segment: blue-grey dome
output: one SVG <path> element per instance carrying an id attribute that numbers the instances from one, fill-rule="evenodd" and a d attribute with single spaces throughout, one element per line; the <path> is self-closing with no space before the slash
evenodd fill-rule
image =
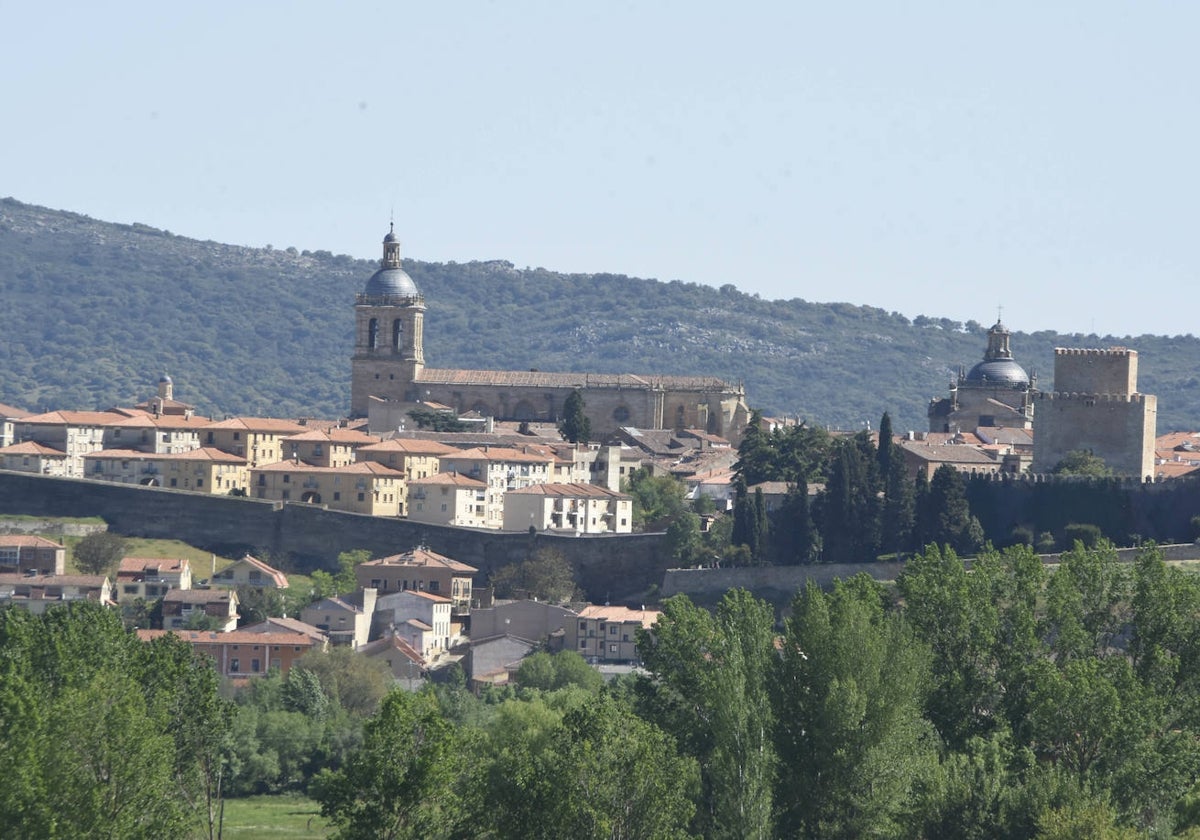
<path id="1" fill-rule="evenodd" d="M 389 267 L 378 270 L 368 281 L 365 288 L 365 294 L 369 296 L 378 296 L 382 295 L 408 297 L 415 297 L 420 295 L 419 291 L 414 281 L 403 269 L 396 267 Z"/>
<path id="2" fill-rule="evenodd" d="M 1011 359 L 994 359 L 980 362 L 973 367 L 964 378 L 964 382 L 975 384 L 1001 387 L 1006 386 L 1027 386 L 1031 383 L 1027 372 L 1015 361 Z"/>
<path id="3" fill-rule="evenodd" d="M 386 296 L 413 298 L 419 297 L 420 293 L 414 281 L 401 267 L 400 244 L 392 226 L 383 241 L 383 258 L 380 263 L 380 268 L 367 282 L 364 294 L 369 297 Z"/>

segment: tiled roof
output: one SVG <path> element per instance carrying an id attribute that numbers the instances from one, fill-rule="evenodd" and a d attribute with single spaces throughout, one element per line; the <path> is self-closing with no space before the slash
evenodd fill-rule
<path id="1" fill-rule="evenodd" d="M 237 630 L 227 632 L 178 629 L 179 630 L 137 630 L 137 637 L 143 641 L 148 641 L 172 633 L 187 642 L 201 644 L 239 644 L 256 645 L 297 646 L 311 647 L 315 640 L 304 633 L 294 632 L 260 632 Z"/>
<path id="2" fill-rule="evenodd" d="M 485 482 L 468 477 L 452 471 L 445 473 L 440 473 L 420 479 L 413 479 L 407 483 L 410 488 L 422 486 L 451 486 L 475 489 L 487 488 Z"/>
<path id="3" fill-rule="evenodd" d="M 514 448 L 486 446 L 484 447 L 465 450 L 452 455 L 443 456 L 445 461 L 462 460 L 483 461 L 495 463 L 547 463 L 555 460 L 555 456 L 522 451 Z"/>
<path id="4" fill-rule="evenodd" d="M 361 447 L 359 451 L 373 453 L 388 453 L 393 452 L 417 455 L 441 455 L 462 451 L 454 447 L 432 440 L 412 438 L 394 438 Z"/>
<path id="5" fill-rule="evenodd" d="M 208 424 L 206 428 L 210 430 L 241 430 L 258 433 L 292 435 L 306 431 L 305 427 L 293 421 L 279 418 L 237 417 Z"/>
<path id="6" fill-rule="evenodd" d="M 360 654 L 368 656 L 377 656 L 392 650 L 399 652 L 408 659 L 422 668 L 427 666 L 425 660 L 418 651 L 402 639 L 395 636 L 388 636 L 369 643 L 358 650 Z"/>
<path id="7" fill-rule="evenodd" d="M 300 433 L 286 437 L 285 442 L 325 442 L 350 445 L 365 445 L 379 443 L 379 438 L 356 429 L 336 428 L 331 428 L 326 430 L 316 429 L 307 429 Z"/>
<path id="8" fill-rule="evenodd" d="M 68 411 L 55 411 L 21 418 L 21 423 L 40 425 L 83 426 L 92 427 L 120 425 L 128 419 L 125 415 L 111 411 Z"/>
<path id="9" fill-rule="evenodd" d="M 564 388 L 620 388 L 630 390 L 694 390 L 724 393 L 738 390 L 736 386 L 715 377 L 699 376 L 677 376 L 527 371 L 508 371 L 424 368 L 420 373 L 417 382 L 444 385 L 526 386 Z"/>
<path id="10" fill-rule="evenodd" d="M 636 622 L 648 629 L 657 621 L 660 615 L 660 611 L 654 610 L 636 610 L 621 606 L 611 606 L 589 605 L 578 612 L 579 618 L 590 619 L 598 619 L 617 623 Z"/>
<path id="11" fill-rule="evenodd" d="M 406 566 L 437 567 L 474 574 L 478 572 L 476 568 L 436 553 L 424 548 L 417 548 L 410 551 L 374 560 L 361 564 L 365 566 Z"/>
<path id="12" fill-rule="evenodd" d="M 0 417 L 11 419 L 21 419 L 30 416 L 32 412 L 6 404 L 0 403 Z"/>
<path id="13" fill-rule="evenodd" d="M 911 441 L 903 440 L 896 443 L 900 448 L 912 454 L 919 459 L 931 462 L 948 463 L 973 463 L 994 465 L 998 462 L 987 453 L 973 446 L 957 444 L 940 444 L 921 441 Z"/>
<path id="14" fill-rule="evenodd" d="M 31 585 L 39 587 L 52 586 L 67 586 L 97 588 L 102 588 L 106 579 L 105 575 L 41 575 L 31 576 L 20 573 L 0 573 L 0 585 Z"/>
<path id="15" fill-rule="evenodd" d="M 569 484 L 537 484 L 522 488 L 507 491 L 506 495 L 525 495 L 564 498 L 587 498 L 632 499 L 629 495 L 610 490 L 602 486 L 582 483 L 571 483 Z"/>
<path id="16" fill-rule="evenodd" d="M 171 589 L 164 597 L 164 602 L 176 602 L 188 604 L 215 604 L 228 603 L 232 596 L 232 591 L 224 589 Z"/>
<path id="17" fill-rule="evenodd" d="M 120 562 L 118 570 L 118 576 L 167 573 L 178 574 L 182 573 L 185 567 L 190 565 L 188 560 L 172 558 L 157 558 L 123 557 Z"/>
<path id="18" fill-rule="evenodd" d="M 35 535 L 0 535 L 0 547 L 29 547 L 64 548 L 63 544 Z"/>
<path id="19" fill-rule="evenodd" d="M 34 441 L 25 441 L 25 442 L 14 444 L 6 447 L 0 448 L 0 454 L 7 455 L 34 455 L 44 457 L 60 457 L 65 458 L 67 454 L 63 451 Z"/>
<path id="20" fill-rule="evenodd" d="M 301 633 L 319 642 L 324 642 L 327 638 L 327 634 L 319 628 L 298 619 L 289 617 L 269 617 L 264 621 L 251 625 L 240 627 L 238 631 L 262 635 L 285 632 Z"/>
<path id="21" fill-rule="evenodd" d="M 258 466 L 252 472 L 279 472 L 296 473 L 354 475 L 367 474 L 398 478 L 404 477 L 405 473 L 375 461 L 361 461 L 338 467 L 327 467 L 314 465 L 293 459 Z"/>
<path id="22" fill-rule="evenodd" d="M 277 588 L 288 588 L 289 584 L 285 574 L 251 555 L 247 554 L 240 559 L 231 564 L 221 571 L 222 575 L 237 566 L 244 565 L 258 570 L 269 577 L 274 581 Z"/>

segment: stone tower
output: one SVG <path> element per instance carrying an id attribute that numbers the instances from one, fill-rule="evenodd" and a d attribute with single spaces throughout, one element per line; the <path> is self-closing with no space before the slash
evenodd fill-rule
<path id="1" fill-rule="evenodd" d="M 423 338 L 423 315 L 425 308 L 423 297 L 412 279 L 401 267 L 400 244 L 392 226 L 383 241 L 383 256 L 379 269 L 369 279 L 363 292 L 356 296 L 355 310 L 356 316 L 355 347 L 352 363 L 351 416 L 366 416 L 371 396 L 391 400 L 411 401 L 417 399 L 413 384 L 424 367 Z"/>

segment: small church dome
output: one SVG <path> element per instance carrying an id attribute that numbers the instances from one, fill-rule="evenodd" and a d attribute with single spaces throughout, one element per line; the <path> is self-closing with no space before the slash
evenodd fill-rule
<path id="1" fill-rule="evenodd" d="M 1020 364 L 1014 360 L 1010 347 L 1011 332 L 999 321 L 988 330 L 988 347 L 983 360 L 972 368 L 961 381 L 965 384 L 1005 387 L 1028 387 L 1031 382 L 1029 375 Z"/>
<path id="2" fill-rule="evenodd" d="M 392 296 L 415 297 L 420 294 L 415 282 L 402 268 L 380 268 L 368 281 L 364 293 L 369 296 L 387 295 Z"/>
<path id="3" fill-rule="evenodd" d="M 967 374 L 963 381 L 970 383 L 1003 386 L 1027 386 L 1031 383 L 1029 376 L 1019 363 L 1011 359 L 984 360 L 975 365 Z"/>
<path id="4" fill-rule="evenodd" d="M 414 281 L 401 267 L 400 244 L 392 225 L 383 242 L 383 257 L 379 268 L 367 282 L 364 294 L 370 297 L 387 296 L 414 298 L 419 297 L 420 293 Z"/>

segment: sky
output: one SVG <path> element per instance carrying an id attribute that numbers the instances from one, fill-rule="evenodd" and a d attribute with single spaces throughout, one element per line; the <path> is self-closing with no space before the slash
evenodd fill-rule
<path id="1" fill-rule="evenodd" d="M 409 258 L 433 261 L 504 260 L 563 272 L 608 273 L 735 287 L 765 298 L 865 304 L 905 314 L 993 323 L 999 311 L 1013 330 L 1126 336 L 1193 333 L 1189 293 L 1197 277 L 1197 198 L 1200 194 L 1200 4 L 1179 2 L 845 3 L 775 2 L 313 2 L 0 2 L 0 196 L 120 223 L 138 222 L 201 240 L 378 257 L 391 219 Z"/>

